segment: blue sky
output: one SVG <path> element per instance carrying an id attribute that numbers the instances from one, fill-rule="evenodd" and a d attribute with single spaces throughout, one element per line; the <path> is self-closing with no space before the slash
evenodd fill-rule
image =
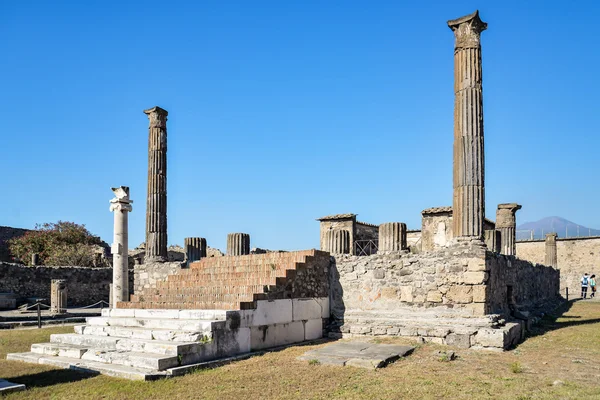
<path id="1" fill-rule="evenodd" d="M 2 87 L 0 98 L 3 119 L 0 166 L 3 170 L 0 225 L 30 228 L 37 222 L 72 221 L 82 223 L 109 243 L 112 239 L 111 186 L 129 185 L 135 208 L 130 217 L 130 248 L 144 241 L 147 167 L 147 118 L 141 110 L 158 105 L 168 110 L 168 243 L 182 245 L 184 236 L 206 236 L 209 246 L 223 248 L 227 232 L 250 232 L 253 246 L 282 250 L 318 247 L 318 216 L 354 211 L 365 222 L 404 221 L 411 228 L 420 228 L 420 210 L 452 203 L 453 35 L 445 22 L 478 9 L 488 28 L 482 36 L 486 163 L 486 204 L 488 217 L 494 218 L 497 203 L 518 202 L 523 205 L 517 221 L 526 222 L 557 214 L 585 226 L 600 227 L 598 172 L 600 142 L 598 21 L 600 5 L 594 2 L 505 1 L 501 2 L 449 1 L 410 2 L 346 1 L 198 1 L 55 1 L 0 1 L 0 38 Z"/>

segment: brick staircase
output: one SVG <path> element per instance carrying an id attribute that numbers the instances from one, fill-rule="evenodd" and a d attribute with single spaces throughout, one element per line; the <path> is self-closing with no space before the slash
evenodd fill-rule
<path id="1" fill-rule="evenodd" d="M 220 309 L 227 310 L 254 309 L 256 301 L 308 296 L 294 296 L 293 287 L 299 272 L 303 272 L 317 261 L 329 257 L 328 253 L 314 250 L 296 252 L 272 253 L 231 257 L 206 258 L 190 264 L 190 268 L 181 270 L 167 277 L 165 281 L 157 282 L 156 287 L 145 289 L 140 293 L 131 296 L 129 302 L 119 302 L 116 308 L 143 309 Z"/>
<path id="2" fill-rule="evenodd" d="M 133 296 L 130 302 L 119 302 L 116 308 L 103 310 L 102 316 L 87 318 L 87 324 L 75 326 L 75 334 L 52 334 L 49 343 L 32 344 L 30 352 L 8 354 L 7 359 L 89 371 L 130 379 L 146 380 L 179 375 L 195 368 L 203 363 L 277 346 L 321 338 L 323 334 L 323 319 L 329 318 L 328 281 L 329 253 L 313 250 L 299 252 L 277 253 L 231 257 L 206 258 L 168 276 L 166 280 Z"/>

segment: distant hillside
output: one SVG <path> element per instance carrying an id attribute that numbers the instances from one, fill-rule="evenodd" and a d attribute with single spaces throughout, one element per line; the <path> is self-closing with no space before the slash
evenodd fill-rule
<path id="1" fill-rule="evenodd" d="M 531 233 L 533 230 L 534 239 L 543 239 L 547 233 L 556 232 L 559 238 L 583 236 L 600 236 L 600 230 L 586 227 L 567 220 L 560 217 L 554 216 L 552 217 L 547 217 L 535 222 L 527 222 L 517 226 L 517 240 L 526 240 L 531 238 Z"/>

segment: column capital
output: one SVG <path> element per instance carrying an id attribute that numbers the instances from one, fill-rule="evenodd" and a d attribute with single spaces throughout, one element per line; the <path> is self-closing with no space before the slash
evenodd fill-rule
<path id="1" fill-rule="evenodd" d="M 157 106 L 153 107 L 154 108 L 147 109 L 143 111 L 148 117 L 150 121 L 150 127 L 166 128 L 167 117 L 169 112 Z"/>
<path id="2" fill-rule="evenodd" d="M 110 212 L 117 211 L 128 211 L 128 212 L 132 211 L 132 206 L 133 200 L 129 200 L 129 187 L 123 186 L 115 188 L 110 188 L 115 194 L 116 197 L 110 200 L 111 205 L 110 206 Z"/>
<path id="3" fill-rule="evenodd" d="M 455 49 L 474 48 L 480 48 L 480 36 L 481 32 L 487 29 L 487 24 L 480 19 L 478 9 L 474 13 L 452 20 L 447 21 L 448 25 L 455 35 L 456 40 L 455 43 Z"/>
<path id="4" fill-rule="evenodd" d="M 504 203 L 498 205 L 496 215 L 496 228 L 509 227 L 515 227 L 516 223 L 516 218 L 515 216 L 516 212 L 522 208 L 522 206 L 516 203 Z"/>
<path id="5" fill-rule="evenodd" d="M 545 241 L 548 242 L 556 242 L 557 237 L 557 233 L 549 233 L 545 235 Z"/>

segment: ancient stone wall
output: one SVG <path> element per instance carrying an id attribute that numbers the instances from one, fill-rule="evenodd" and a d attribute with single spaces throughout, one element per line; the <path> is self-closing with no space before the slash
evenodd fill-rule
<path id="1" fill-rule="evenodd" d="M 452 211 L 451 207 L 437 207 L 422 211 L 421 247 L 422 251 L 430 251 L 442 248 L 447 246 L 453 237 Z"/>
<path id="2" fill-rule="evenodd" d="M 183 259 L 182 261 L 172 262 L 157 263 L 135 264 L 133 272 L 134 279 L 133 292 L 135 294 L 140 293 L 143 289 L 156 288 L 156 283 L 159 281 L 164 281 L 169 274 L 173 274 L 184 266 Z"/>
<path id="3" fill-rule="evenodd" d="M 600 237 L 592 237 L 588 238 L 557 238 L 557 266 L 560 271 L 560 291 L 563 296 L 565 295 L 565 289 L 569 288 L 569 298 L 580 297 L 580 281 L 581 277 L 584 273 L 600 275 Z M 543 264 L 545 260 L 545 240 L 536 240 L 534 241 L 524 241 L 516 243 L 516 253 L 518 258 L 535 263 Z"/>
<path id="4" fill-rule="evenodd" d="M 487 251 L 486 264 L 489 276 L 487 284 L 487 291 L 486 295 L 489 313 L 508 315 L 511 313 L 510 306 L 513 305 L 516 310 L 534 311 L 540 309 L 544 309 L 559 299 L 560 271 L 550 267 L 539 264 L 534 264 L 528 261 L 519 259 L 513 256 L 503 255 Z"/>
<path id="5" fill-rule="evenodd" d="M 112 268 L 66 267 L 47 267 L 43 266 L 31 267 L 18 264 L 0 262 L 0 292 L 14 292 L 21 300 L 34 297 L 44 298 L 50 301 L 51 285 L 51 279 L 65 279 L 67 283 L 68 297 L 67 302 L 68 306 L 86 306 L 101 300 L 109 301 L 109 285 L 112 281 Z M 130 289 L 134 280 L 130 279 Z"/>
<path id="6" fill-rule="evenodd" d="M 0 226 L 0 262 L 4 261 L 9 262 L 13 261 L 10 253 L 8 247 L 8 240 L 13 238 L 22 236 L 30 230 L 3 226 Z"/>
<path id="7" fill-rule="evenodd" d="M 364 257 L 345 255 L 336 255 L 330 272 L 331 290 L 330 300 L 332 315 L 336 318 L 342 319 L 346 310 L 366 310 L 375 312 L 398 311 L 402 309 L 442 308 L 466 316 L 477 314 L 483 314 L 485 298 L 485 288 L 483 284 L 483 272 L 479 271 L 485 263 L 485 249 L 481 247 L 464 246 L 450 249 L 433 251 L 416 255 L 406 252 L 380 254 Z"/>

